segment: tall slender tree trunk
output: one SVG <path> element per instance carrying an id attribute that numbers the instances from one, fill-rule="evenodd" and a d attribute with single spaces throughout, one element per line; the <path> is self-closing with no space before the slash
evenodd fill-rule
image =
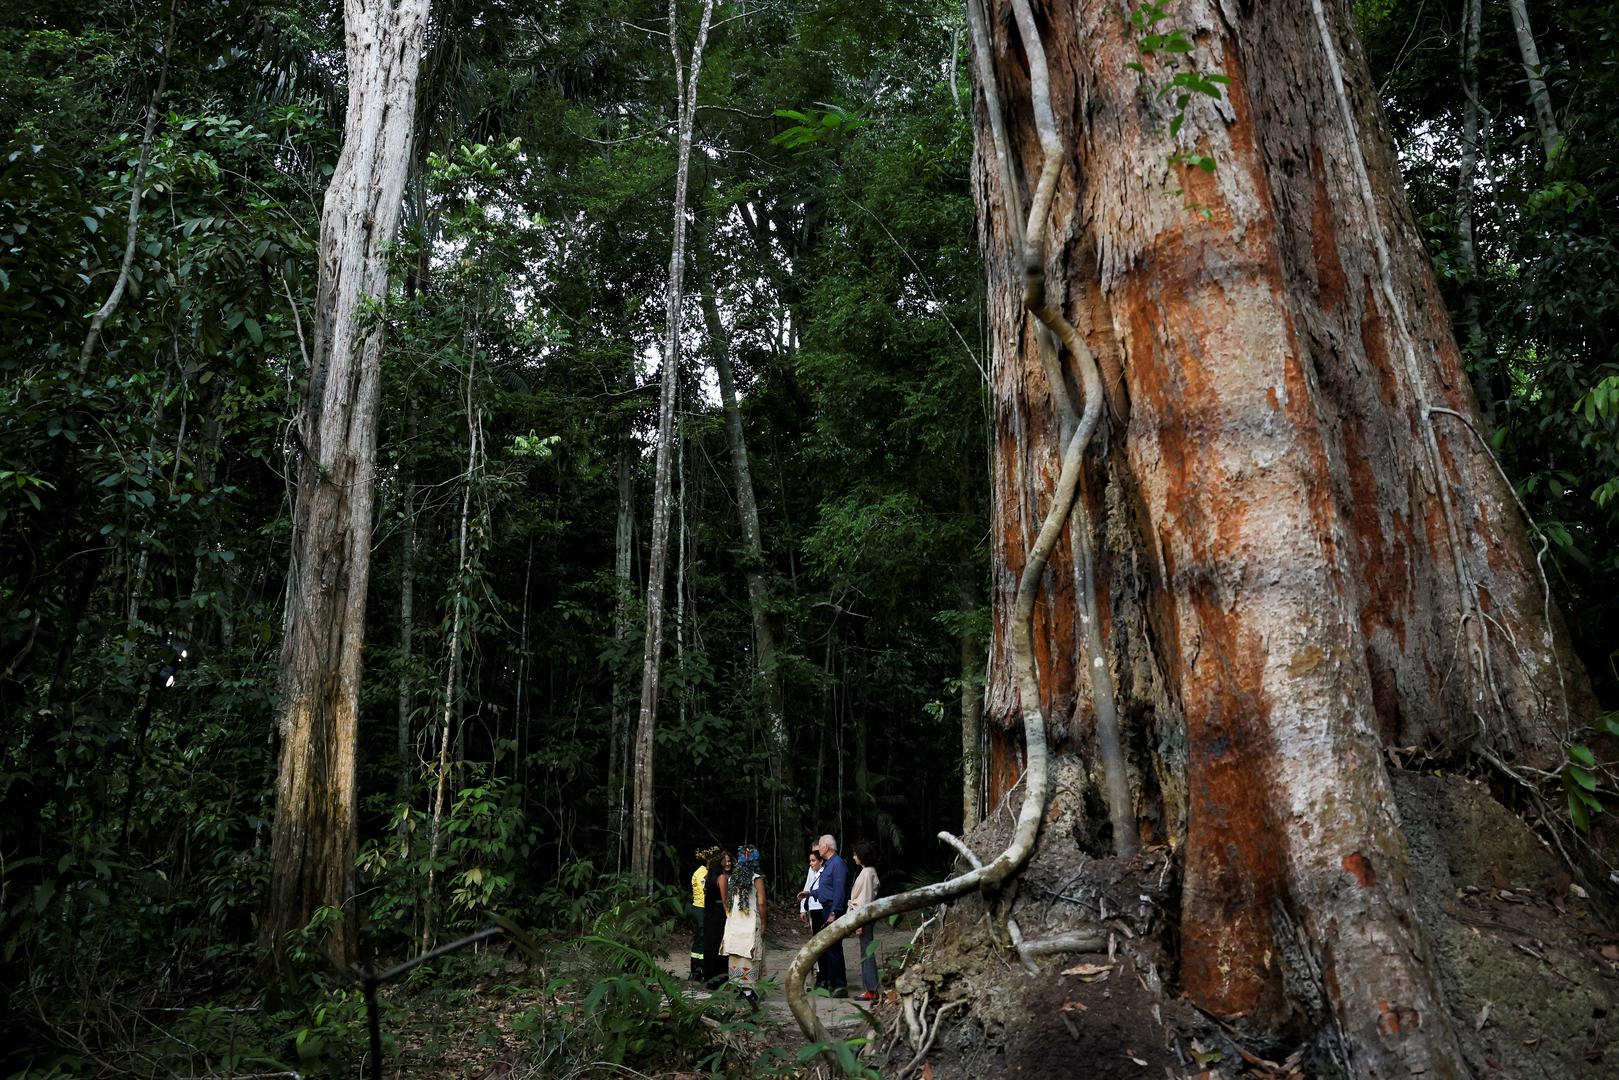
<path id="1" fill-rule="evenodd" d="M 685 258 L 687 182 L 700 71 L 714 2 L 705 0 L 688 67 L 680 55 L 677 0 L 669 0 L 667 22 L 676 77 L 678 150 L 673 211 L 673 230 L 666 312 L 667 335 L 664 348 L 647 593 L 647 617 L 640 707 L 634 747 L 634 811 L 630 871 L 651 886 L 654 815 L 654 741 L 660 684 L 664 594 L 671 508 L 670 480 L 675 407 L 678 397 L 682 295 Z"/>
<path id="2" fill-rule="evenodd" d="M 531 534 L 527 544 L 518 645 L 518 662 L 513 707 L 513 740 L 514 746 L 513 779 L 522 789 L 526 778 L 526 756 L 528 715 L 528 700 L 527 681 L 531 673 L 532 660 L 529 642 L 530 634 L 530 603 L 532 594 L 533 538 Z M 526 809 L 528 793 L 525 788 L 520 795 Z"/>
<path id="3" fill-rule="evenodd" d="M 1507 0 L 1525 72 L 1533 114 L 1548 165 L 1554 160 L 1561 138 L 1544 75 L 1544 69 L 1530 23 L 1525 0 Z"/>
<path id="4" fill-rule="evenodd" d="M 1473 350 L 1473 384 L 1486 424 L 1493 428 L 1493 393 L 1483 361 L 1484 346 L 1477 285 L 1478 263 L 1474 232 L 1476 196 L 1476 181 L 1483 112 L 1479 94 L 1479 57 L 1482 26 L 1482 0 L 1464 0 L 1464 27 L 1461 70 L 1464 99 L 1463 110 L 1463 135 L 1456 191 L 1458 260 L 1463 273 L 1462 294 L 1461 344 L 1464 350 Z"/>
<path id="5" fill-rule="evenodd" d="M 325 196 L 320 232 L 318 288 L 309 378 L 301 416 L 293 429 L 298 458 L 298 500 L 294 511 L 281 662 L 280 750 L 268 891 L 260 942 L 279 966 L 286 933 L 303 926 L 318 907 L 340 908 L 343 914 L 327 934 L 326 949 L 341 964 L 352 957 L 356 813 L 355 762 L 364 614 L 369 568 L 382 328 L 364 309 L 388 296 L 388 248 L 396 234 L 411 145 L 419 57 L 428 8 L 428 0 L 344 0 L 348 90 L 344 145 Z"/>
<path id="6" fill-rule="evenodd" d="M 402 466 L 401 498 L 403 513 L 401 548 L 401 579 L 399 609 L 399 671 L 396 706 L 396 754 L 397 758 L 396 797 L 402 803 L 407 802 L 414 777 L 412 743 L 412 720 L 414 681 L 412 669 L 413 659 L 415 570 L 417 540 L 416 493 L 412 464 L 407 460 Z M 413 444 L 417 426 L 415 402 L 407 402 L 407 444 Z M 401 833 L 405 831 L 406 819 L 401 818 Z"/>
<path id="7" fill-rule="evenodd" d="M 804 840 L 800 799 L 795 780 L 782 679 L 777 660 L 777 648 L 769 611 L 770 599 L 753 476 L 743 430 L 731 354 L 731 337 L 720 313 L 711 280 L 702 288 L 701 299 L 720 391 L 725 428 L 735 481 L 738 523 L 742 533 L 744 570 L 755 651 L 755 673 L 764 693 L 763 733 L 773 782 L 772 801 L 777 827 L 775 850 L 781 851 Z"/>
<path id="8" fill-rule="evenodd" d="M 982 677 L 982 652 L 978 638 L 971 628 L 971 618 L 982 602 L 975 568 L 969 554 L 963 554 L 957 564 L 957 596 L 963 624 L 958 631 L 962 756 L 962 777 L 963 835 L 972 831 L 983 818 L 983 779 L 982 760 L 984 691 Z"/>
<path id="9" fill-rule="evenodd" d="M 615 593 L 614 638 L 621 650 L 630 633 L 629 602 L 632 588 L 631 572 L 633 551 L 635 443 L 627 419 L 620 432 L 616 466 L 617 480 L 617 508 L 615 528 Z M 616 667 L 612 672 L 611 721 L 608 776 L 608 824 L 615 848 L 615 866 L 622 870 L 626 839 L 625 821 L 628 807 L 630 700 L 624 684 L 624 673 Z"/>
<path id="10" fill-rule="evenodd" d="M 159 78 L 148 105 L 140 150 L 132 180 L 132 189 L 126 222 L 125 244 L 118 272 L 107 298 L 92 316 L 79 355 L 80 372 L 85 371 L 98 343 L 101 331 L 107 321 L 117 310 L 130 280 L 138 243 L 139 223 L 146 171 L 150 161 L 154 135 L 167 80 L 176 24 L 177 0 L 171 0 L 163 45 Z"/>
<path id="11" fill-rule="evenodd" d="M 1462 746 L 1482 760 L 1557 763 L 1569 706 L 1584 708 L 1586 692 L 1546 597 L 1512 494 L 1480 439 L 1460 357 L 1402 189 L 1344 1 L 1226 6 L 1207 0 L 1176 5 L 1174 19 L 1196 45 L 1181 68 L 1229 76 L 1224 102 L 1193 102 L 1174 139 L 1161 90 L 1177 69 L 1142 52 L 1115 4 L 1084 0 L 1074 9 L 1040 6 L 1063 156 L 1043 268 L 1046 289 L 1104 367 L 1122 372 L 1122 391 L 1102 457 L 1088 471 L 1104 663 L 1117 673 L 1123 741 L 1157 788 L 1135 812 L 1144 836 L 1174 845 L 1182 862 L 1179 987 L 1195 1005 L 1231 1022 L 1273 1031 L 1291 1012 L 1300 985 L 1320 993 L 1355 1076 L 1462 1075 L 1462 1053 L 1409 890 L 1409 858 L 1385 764 L 1384 743 Z M 1014 738 L 1023 709 L 1041 707 L 1059 749 L 1090 707 L 1075 662 L 1085 632 L 1069 548 L 1058 544 L 1034 627 L 1040 701 L 1028 702 L 1011 669 L 1014 593 L 1064 448 L 1061 397 L 1024 310 L 1018 234 L 1001 208 L 1029 198 L 1005 187 L 1041 173 L 1043 154 L 1030 101 L 1029 55 L 1000 4 L 982 20 L 991 41 L 991 87 L 979 86 L 975 169 L 995 352 L 994 646 L 989 693 L 992 801 L 1006 795 L 1018 769 Z M 1213 157 L 1213 173 L 1170 156 L 1177 151 Z"/>
<path id="12" fill-rule="evenodd" d="M 437 869 L 452 770 L 451 733 L 456 732 L 455 762 L 464 759 L 461 741 L 464 736 L 463 709 L 465 677 L 464 670 L 465 640 L 470 631 L 465 618 L 475 550 L 469 543 L 469 528 L 472 514 L 474 487 L 482 455 L 481 415 L 474 401 L 476 349 L 469 356 L 466 384 L 468 452 L 458 530 L 457 569 L 450 598 L 449 643 L 444 695 L 438 738 L 438 757 L 429 822 L 428 876 L 424 901 L 420 949 L 425 952 L 434 946 Z"/>
<path id="13" fill-rule="evenodd" d="M 681 730 L 685 729 L 688 702 L 685 690 L 686 663 L 685 652 L 688 587 L 688 562 L 687 475 L 685 465 L 685 412 L 682 404 L 677 398 L 675 439 L 676 459 L 675 463 L 676 551 L 675 588 L 676 592 L 675 623 L 676 671 L 682 682 L 682 689 L 678 701 L 678 720 Z"/>

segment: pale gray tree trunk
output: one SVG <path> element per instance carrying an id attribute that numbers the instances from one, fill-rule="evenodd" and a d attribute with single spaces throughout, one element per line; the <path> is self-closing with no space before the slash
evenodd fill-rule
<path id="1" fill-rule="evenodd" d="M 646 634 L 640 707 L 634 746 L 634 800 L 630 871 L 651 885 L 654 787 L 654 741 L 661 672 L 664 594 L 671 509 L 670 489 L 675 408 L 678 397 L 682 287 L 685 264 L 687 181 L 700 71 L 714 2 L 705 0 L 688 70 L 680 54 L 676 0 L 669 1 L 667 21 L 676 79 L 678 148 L 673 209 L 673 232 L 666 311 L 667 332 L 663 359 L 647 593 Z"/>
<path id="2" fill-rule="evenodd" d="M 1543 66 L 1530 23 L 1525 0 L 1507 0 L 1525 71 L 1534 116 L 1548 165 L 1554 159 L 1561 137 L 1544 77 Z"/>
<path id="3" fill-rule="evenodd" d="M 633 552 L 635 443 L 627 420 L 620 434 L 616 466 L 617 478 L 617 507 L 615 537 L 615 595 L 614 638 L 621 648 L 630 635 L 629 601 L 632 587 L 631 569 Z M 615 668 L 612 672 L 611 722 L 608 775 L 608 822 L 615 849 L 615 868 L 622 869 L 626 838 L 625 822 L 628 806 L 627 782 L 629 774 L 630 699 L 625 690 L 623 672 Z"/>
<path id="4" fill-rule="evenodd" d="M 796 845 L 801 838 L 801 818 L 791 757 L 791 738 L 785 712 L 785 700 L 773 627 L 769 615 L 769 592 L 753 476 L 741 419 L 731 355 L 732 339 L 724 322 L 710 280 L 700 294 L 721 396 L 722 410 L 735 483 L 738 523 L 742 533 L 745 576 L 755 650 L 755 672 L 764 692 L 763 726 L 768 763 L 775 783 L 772 799 L 776 822 L 775 849 L 785 851 L 784 838 Z"/>
<path id="5" fill-rule="evenodd" d="M 356 744 L 365 606 L 370 557 L 382 324 L 367 314 L 368 305 L 386 300 L 389 283 L 387 249 L 396 235 L 411 149 L 420 54 L 429 7 L 428 0 L 344 0 L 348 90 L 344 145 L 325 196 L 320 229 L 318 286 L 309 378 L 302 412 L 292 431 L 298 454 L 298 500 L 294 511 L 281 662 L 280 744 L 272 848 L 260 942 L 279 964 L 287 932 L 304 926 L 318 908 L 338 908 L 343 914 L 330 926 L 325 946 L 334 960 L 344 964 L 353 957 L 354 869 L 356 850 Z"/>
<path id="6" fill-rule="evenodd" d="M 396 738 L 397 767 L 396 792 L 401 803 L 408 800 L 413 777 L 411 735 L 411 718 L 413 703 L 413 680 L 411 668 L 413 659 L 414 599 L 416 544 L 415 484 L 407 478 L 403 487 L 402 498 L 404 515 L 401 558 L 401 586 L 399 608 L 399 630 L 400 666 L 397 689 Z"/>

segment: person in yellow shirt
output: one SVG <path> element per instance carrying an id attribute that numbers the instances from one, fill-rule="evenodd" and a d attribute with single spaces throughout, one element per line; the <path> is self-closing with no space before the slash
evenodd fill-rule
<path id="1" fill-rule="evenodd" d="M 693 933 L 690 954 L 690 978 L 694 981 L 702 981 L 704 977 L 705 939 L 704 925 L 705 920 L 706 881 L 708 874 L 708 863 L 720 853 L 720 848 L 710 847 L 697 852 L 695 856 L 699 864 L 691 877 L 691 904 L 689 915 Z"/>

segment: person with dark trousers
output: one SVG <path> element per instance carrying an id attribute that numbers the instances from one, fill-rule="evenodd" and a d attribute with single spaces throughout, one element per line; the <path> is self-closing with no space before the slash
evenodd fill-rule
<path id="1" fill-rule="evenodd" d="M 849 891 L 849 879 L 846 865 L 839 855 L 835 837 L 829 834 L 820 837 L 816 846 L 825 861 L 814 891 L 815 898 L 821 902 L 827 925 L 834 922 L 847 911 Z M 843 945 L 840 939 L 822 957 L 822 983 L 833 997 L 847 998 L 847 976 Z"/>
<path id="2" fill-rule="evenodd" d="M 692 898 L 688 916 L 692 931 L 692 942 L 690 952 L 690 980 L 700 982 L 705 979 L 705 959 L 706 940 L 704 930 L 706 902 L 705 886 L 709 870 L 708 862 L 720 854 L 719 847 L 710 847 L 695 853 L 698 865 L 690 879 Z"/>
<path id="3" fill-rule="evenodd" d="M 818 850 L 812 847 L 808 854 L 808 868 L 803 890 L 798 894 L 800 899 L 800 922 L 808 925 L 812 936 L 820 932 L 825 924 L 825 913 L 819 900 L 814 897 L 813 892 L 824 864 L 823 860 Z M 813 973 L 813 985 L 818 988 L 822 983 L 820 964 L 817 960 Z"/>
<path id="4" fill-rule="evenodd" d="M 857 842 L 851 848 L 854 864 L 861 868 L 851 891 L 848 911 L 852 913 L 875 901 L 880 885 L 875 865 L 875 848 L 870 842 Z M 875 925 L 867 922 L 858 932 L 861 961 L 862 1000 L 872 1001 L 876 999 L 881 989 L 875 951 Z"/>
<path id="5" fill-rule="evenodd" d="M 712 856 L 706 865 L 708 870 L 705 880 L 704 945 L 703 972 L 705 983 L 711 988 L 718 988 L 727 979 L 727 964 L 722 945 L 727 918 L 726 912 L 729 901 L 729 874 L 733 861 L 727 851 Z"/>

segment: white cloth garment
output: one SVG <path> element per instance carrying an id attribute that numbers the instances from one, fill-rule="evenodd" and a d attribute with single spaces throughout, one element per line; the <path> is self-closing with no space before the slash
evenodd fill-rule
<path id="1" fill-rule="evenodd" d="M 822 910 L 823 906 L 820 901 L 816 899 L 813 893 L 820 877 L 820 870 L 810 869 L 807 873 L 803 890 L 811 894 L 800 901 L 800 913 Z"/>

